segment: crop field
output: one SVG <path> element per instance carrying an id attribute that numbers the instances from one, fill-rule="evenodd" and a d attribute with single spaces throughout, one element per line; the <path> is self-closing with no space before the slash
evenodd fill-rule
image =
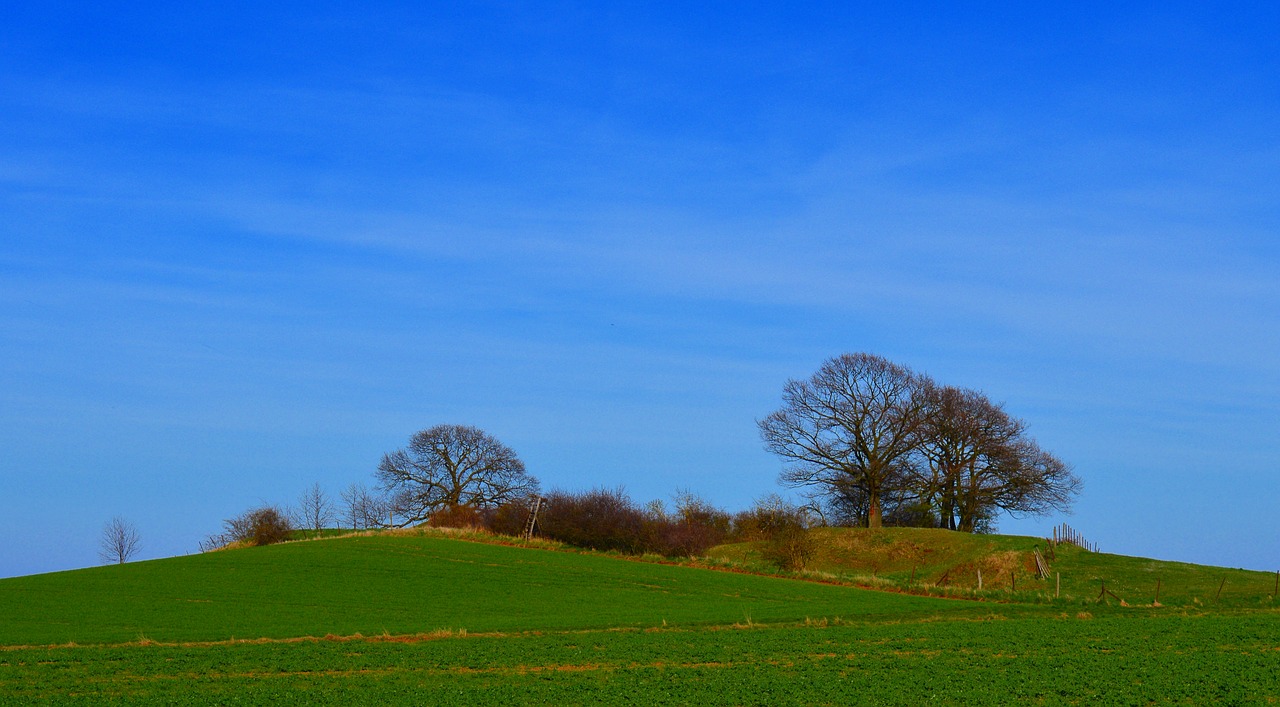
<path id="1" fill-rule="evenodd" d="M 630 561 L 600 555 L 531 549 L 462 541 L 439 535 L 380 535 L 286 544 L 0 580 L 0 645 L 127 642 L 145 639 L 165 642 L 336 635 L 414 634 L 445 629 L 475 632 L 720 625 L 743 621 L 773 622 L 837 616 L 900 618 L 986 611 L 980 604 L 856 590 L 848 587 Z"/>
<path id="2" fill-rule="evenodd" d="M 562 632 L 543 634 L 449 636 L 417 640 L 339 640 L 201 645 L 138 645 L 29 649 L 0 651 L 0 702 L 77 704 L 128 703 L 177 704 L 307 702 L 314 704 L 691 704 L 1007 703 L 1048 704 L 1267 704 L 1280 700 L 1280 644 L 1275 616 L 1045 617 L 1033 618 L 887 623 L 831 623 L 794 626 Z"/>
<path id="3" fill-rule="evenodd" d="M 846 586 L 634 561 L 592 554 L 469 542 L 433 534 L 384 534 L 295 543 L 28 577 L 0 580 L 0 704 L 692 704 L 983 704 L 1272 704 L 1280 701 L 1280 613 L 1269 602 L 1152 607 L 1071 599 L 1031 602 L 957 600 L 868 591 Z"/>

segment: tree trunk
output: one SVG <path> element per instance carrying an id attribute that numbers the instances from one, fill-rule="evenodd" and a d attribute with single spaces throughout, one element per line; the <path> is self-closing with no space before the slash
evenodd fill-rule
<path id="1" fill-rule="evenodd" d="M 962 532 L 967 532 L 972 533 L 976 525 L 977 509 L 976 505 L 966 500 L 961 502 L 959 510 L 959 523 L 957 529 Z"/>
<path id="2" fill-rule="evenodd" d="M 875 493 L 869 494 L 869 501 L 867 523 L 867 528 L 882 528 L 882 517 L 879 499 L 879 495 Z"/>
<path id="3" fill-rule="evenodd" d="M 957 530 L 957 516 L 959 512 L 957 494 L 957 481 L 958 471 L 952 466 L 947 466 L 944 471 L 946 482 L 944 487 L 943 510 L 944 527 L 950 530 Z"/>

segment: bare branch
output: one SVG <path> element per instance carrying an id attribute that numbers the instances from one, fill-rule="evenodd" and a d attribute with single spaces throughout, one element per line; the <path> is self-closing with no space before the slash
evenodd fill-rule
<path id="1" fill-rule="evenodd" d="M 463 505 L 478 508 L 495 507 L 507 500 L 537 493 L 538 481 L 526 472 L 523 463 L 510 448 L 479 428 L 456 425 L 440 425 L 417 433 L 411 438 L 407 447 L 384 455 L 376 473 L 380 486 L 387 493 L 400 525 L 424 521 L 437 509 Z"/>
<path id="2" fill-rule="evenodd" d="M 318 482 L 310 487 L 299 497 L 298 506 L 299 526 L 316 531 L 320 531 L 335 521 L 336 513 L 335 507 Z"/>
<path id="3" fill-rule="evenodd" d="M 807 381 L 788 381 L 783 391 L 783 407 L 758 423 L 766 449 L 788 461 L 780 480 L 792 487 L 818 487 L 827 495 L 837 495 L 850 488 L 866 498 L 866 523 L 872 527 L 880 527 L 882 497 L 898 490 L 901 467 L 919 444 L 918 429 L 922 423 L 924 400 L 921 394 L 927 379 L 878 356 L 858 352 L 830 359 Z"/>
<path id="4" fill-rule="evenodd" d="M 101 533 L 99 555 L 104 563 L 117 563 L 122 564 L 129 561 L 138 551 L 140 547 L 140 535 L 134 525 L 118 516 L 105 524 Z"/>

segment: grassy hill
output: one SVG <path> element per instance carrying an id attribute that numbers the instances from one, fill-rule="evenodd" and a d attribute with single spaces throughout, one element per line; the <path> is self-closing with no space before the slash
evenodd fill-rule
<path id="1" fill-rule="evenodd" d="M 895 587 L 926 593 L 948 587 L 960 590 L 956 594 L 1003 601 L 1048 601 L 1056 596 L 1073 603 L 1097 601 L 1104 585 L 1110 594 L 1102 596 L 1106 601 L 1142 605 L 1154 604 L 1159 583 L 1159 603 L 1164 606 L 1191 606 L 1258 607 L 1273 606 L 1276 574 L 1147 559 L 1084 550 L 1071 544 L 1058 544 L 1051 553 L 1044 538 L 970 534 L 938 529 L 898 528 L 877 529 L 816 528 L 816 553 L 808 569 L 870 586 Z M 711 556 L 748 566 L 762 566 L 760 543 L 741 543 L 713 548 Z M 1051 571 L 1048 579 L 1037 578 L 1032 550 L 1039 547 Z M 976 593 L 980 571 L 985 591 Z"/>
<path id="2" fill-rule="evenodd" d="M 941 703 L 1148 704 L 1266 703 L 1280 701 L 1280 611 L 1242 592 L 1236 600 L 1159 608 L 1095 603 L 1087 576 L 1078 586 L 1087 595 L 1048 601 L 1040 589 L 984 589 L 988 601 L 942 599 L 782 578 L 642 562 L 587 553 L 476 543 L 433 532 L 344 537 L 0 580 L 0 704 L 692 704 L 901 704 Z M 910 584 L 913 567 L 918 591 L 940 574 L 991 563 L 1018 563 L 1033 539 L 897 530 L 885 532 L 825 531 L 818 565 L 866 581 Z M 1224 570 L 1060 550 L 1054 571 L 1075 573 L 1106 572 L 1119 591 L 1157 574 L 1200 588 L 1213 585 Z M 755 547 L 723 546 L 717 553 L 751 563 Z M 1269 574 L 1226 575 L 1245 584 Z"/>
<path id="3" fill-rule="evenodd" d="M 243 638 L 340 635 L 411 634 L 444 630 L 479 632 L 675 626 L 787 621 L 836 616 L 889 617 L 974 610 L 969 604 L 918 597 L 860 591 L 846 587 L 632 561 L 592 554 L 533 549 L 465 541 L 438 534 L 384 533 L 242 549 L 0 580 L 0 645 L 153 641 L 204 641 Z"/>
<path id="4" fill-rule="evenodd" d="M 1159 580 L 1163 607 L 1274 608 L 1275 575 L 1090 552 L 1060 544 L 1049 561 L 1051 572 L 1061 577 L 1060 598 L 1055 601 L 1056 577 L 1036 580 L 1031 552 L 1043 539 L 908 528 L 873 530 L 832 528 L 815 530 L 818 548 L 808 578 L 836 580 L 899 592 L 865 592 L 846 586 L 628 560 L 610 556 L 464 541 L 433 531 L 369 534 L 236 550 L 0 580 L 0 645 L 214 640 L 337 635 L 417 634 L 438 631 L 503 632 L 790 622 L 829 617 L 870 620 L 1012 610 L 1011 603 L 1095 607 L 1105 580 L 1108 602 L 1150 607 Z M 756 543 L 715 547 L 712 556 L 745 569 L 765 570 Z M 1001 607 L 902 594 L 941 593 L 1000 602 Z M 984 591 L 976 592 L 978 570 L 983 574 Z"/>

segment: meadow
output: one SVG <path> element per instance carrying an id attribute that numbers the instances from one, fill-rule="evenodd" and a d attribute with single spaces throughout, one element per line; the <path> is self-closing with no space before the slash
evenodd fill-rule
<path id="1" fill-rule="evenodd" d="M 636 561 L 594 554 L 465 541 L 440 534 L 385 533 L 242 549 L 0 580 L 0 644 L 96 644 L 149 640 L 165 642 L 337 635 L 414 634 L 444 630 L 478 632 L 721 625 L 744 621 L 771 622 L 801 621 L 807 617 L 857 615 L 872 618 L 914 617 L 983 610 L 980 605 L 904 595 L 862 592 L 841 586 Z"/>
<path id="2" fill-rule="evenodd" d="M 815 528 L 816 552 L 809 564 L 813 575 L 867 586 L 1004 601 L 1045 602 L 1057 598 L 1078 604 L 1123 601 L 1133 606 L 1157 603 L 1167 607 L 1220 607 L 1263 608 L 1274 606 L 1280 578 L 1276 573 L 1199 565 L 1088 551 L 1072 544 L 1058 543 L 1051 552 L 1045 538 L 961 533 L 938 529 L 914 528 L 855 529 L 845 528 Z M 737 543 L 713 548 L 711 556 L 746 567 L 765 569 L 758 543 Z M 1037 577 L 1032 552 L 1038 547 L 1052 569 L 1049 577 Z M 983 577 L 984 591 L 977 591 L 979 572 Z"/>
<path id="3" fill-rule="evenodd" d="M 866 590 L 843 585 L 643 562 L 588 553 L 473 542 L 437 534 L 382 534 L 245 549 L 0 581 L 0 704 L 478 704 L 545 703 L 568 704 L 993 704 L 1268 704 L 1280 699 L 1280 611 L 1247 602 L 1158 607 L 1100 603 L 1078 597 L 1034 602 L 948 599 Z"/>
<path id="4" fill-rule="evenodd" d="M 132 703 L 179 704 L 305 702 L 313 704 L 638 704 L 923 704 L 1039 703 L 1044 704 L 1263 704 L 1280 699 L 1280 657 L 1274 616 L 1047 616 L 1008 619 L 889 622 L 812 622 L 808 625 L 712 627 L 685 629 L 567 631 L 390 639 L 44 648 L 0 651 L 0 702 L 75 704 Z"/>

